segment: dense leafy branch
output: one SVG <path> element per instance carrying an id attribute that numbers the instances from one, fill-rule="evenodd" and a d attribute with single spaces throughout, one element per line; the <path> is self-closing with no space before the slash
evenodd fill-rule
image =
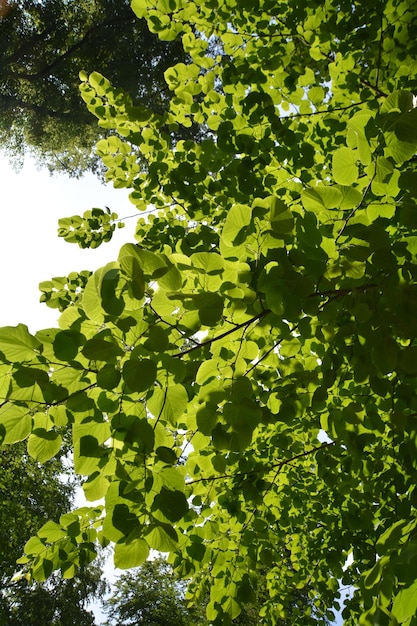
<path id="1" fill-rule="evenodd" d="M 133 10 L 160 39 L 183 45 L 183 60 L 169 64 L 163 75 L 170 94 L 161 110 L 136 101 L 99 71 L 81 73 L 81 97 L 106 134 L 96 146 L 114 186 L 130 189 L 130 199 L 139 213 L 135 243 L 125 243 L 116 259 L 94 272 L 75 273 L 40 283 L 43 302 L 61 311 L 58 327 L 31 335 L 23 325 L 0 330 L 0 417 L 0 435 L 5 445 L 27 439 L 29 453 L 39 460 L 51 459 L 71 436 L 75 471 L 84 477 L 83 489 L 89 503 L 103 499 L 103 507 L 85 507 L 41 530 L 26 545 L 21 563 L 33 577 L 43 580 L 53 570 L 89 562 L 96 556 L 96 543 L 113 543 L 115 566 L 129 569 L 145 562 L 151 550 L 166 552 L 177 573 L 190 581 L 189 596 L 210 592 L 205 615 L 214 626 L 231 624 L 260 584 L 266 589 L 260 616 L 265 624 L 328 624 L 341 604 L 341 585 L 353 588 L 342 609 L 346 626 L 413 623 L 417 610 L 415 571 L 417 527 L 415 489 L 417 386 L 417 266 L 415 157 L 417 149 L 417 119 L 412 79 L 416 66 L 415 13 L 406 1 L 283 3 L 277 21 L 276 4 L 271 1 L 187 3 L 181 1 L 133 0 Z M 83 215 L 60 219 L 60 236 L 83 247 L 96 247 L 111 237 L 117 216 L 95 209 Z M 291 589 L 304 590 L 310 600 L 294 605 Z M 187 129 L 198 129 L 205 135 L 190 136 Z"/>
<path id="2" fill-rule="evenodd" d="M 263 310 L 263 311 L 249 320 L 240 323 L 233 326 L 232 328 L 217 336 L 213 337 L 201 342 L 198 342 L 194 345 L 178 353 L 171 355 L 174 357 L 181 357 L 194 351 L 203 348 L 212 344 L 213 342 L 222 340 L 223 339 L 242 328 L 248 328 L 252 324 L 260 320 L 270 313 L 270 310 Z"/>
<path id="3" fill-rule="evenodd" d="M 240 474 L 227 474 L 205 477 L 185 482 L 188 485 L 200 482 L 212 482 L 218 480 L 227 479 L 231 478 L 237 481 L 242 478 L 248 477 L 253 474 L 266 473 L 275 469 L 278 470 L 275 474 L 276 477 L 280 470 L 286 465 L 292 463 L 298 459 L 308 456 L 315 453 L 320 450 L 336 444 L 333 442 L 329 442 L 310 450 L 306 451 L 295 456 L 270 466 L 259 468 Z"/>

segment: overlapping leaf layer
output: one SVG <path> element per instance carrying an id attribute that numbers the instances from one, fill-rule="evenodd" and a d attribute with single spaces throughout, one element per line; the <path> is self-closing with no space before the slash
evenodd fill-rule
<path id="1" fill-rule="evenodd" d="M 308 589 L 312 604 L 290 610 L 294 624 L 325 623 L 339 606 L 341 585 L 351 588 L 343 613 L 347 624 L 416 624 L 417 466 L 417 233 L 417 113 L 412 92 L 416 85 L 416 3 L 406 0 L 360 2 L 241 0 L 133 0 L 133 8 L 163 40 L 181 37 L 191 63 L 175 65 L 164 74 L 173 94 L 169 112 L 163 118 L 139 106 L 100 74 L 82 75 L 81 94 L 102 127 L 116 131 L 97 146 L 115 186 L 131 189 L 130 198 L 139 211 L 155 211 L 137 221 L 137 243 L 124 244 L 117 259 L 90 275 L 73 275 L 68 284 L 42 283 L 43 299 L 62 310 L 58 328 L 40 331 L 33 338 L 24 326 L 1 329 L 0 430 L 6 445 L 27 438 L 29 453 L 41 462 L 54 455 L 71 429 L 75 470 L 83 476 L 86 499 L 103 505 L 82 508 L 44 527 L 27 545 L 23 561 L 39 581 L 57 567 L 72 576 L 77 565 L 94 557 L 96 541 L 115 543 L 115 565 L 126 568 L 141 564 L 152 549 L 168 552 L 179 572 L 193 580 L 190 590 L 212 589 L 206 613 L 213 624 L 229 624 L 256 589 L 258 571 L 267 569 L 269 599 L 262 610 L 266 624 L 288 616 L 287 596 L 289 588 Z M 172 150 L 169 132 L 195 124 L 206 128 L 203 142 L 178 141 Z M 137 163 L 138 149 L 149 164 L 145 173 Z"/>

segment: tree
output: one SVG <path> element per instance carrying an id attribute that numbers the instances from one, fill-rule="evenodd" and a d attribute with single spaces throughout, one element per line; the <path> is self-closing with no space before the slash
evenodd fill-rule
<path id="1" fill-rule="evenodd" d="M 13 581 L 12 577 L 16 570 L 16 561 L 21 555 L 29 536 L 36 533 L 49 519 L 59 519 L 60 515 L 68 514 L 71 505 L 74 487 L 70 481 L 62 482 L 65 469 L 61 461 L 55 458 L 42 466 L 29 457 L 24 446 L 21 444 L 13 448 L 9 447 L 0 448 L 0 462 L 2 470 L 0 484 L 0 527 L 1 531 L 0 550 L 0 624 L 6 626 L 71 626 L 76 623 L 82 626 L 94 626 L 94 617 L 85 607 L 86 603 L 104 592 L 100 567 L 90 566 L 81 572 L 77 581 L 55 576 L 47 584 L 29 583 L 24 579 Z"/>
<path id="2" fill-rule="evenodd" d="M 108 626 L 198 626 L 204 624 L 204 611 L 198 611 L 188 608 L 184 596 L 184 587 L 176 577 L 168 563 L 160 558 L 146 563 L 142 566 L 122 575 L 116 582 L 113 594 L 106 602 L 106 611 L 110 618 Z"/>
<path id="3" fill-rule="evenodd" d="M 262 571 L 267 568 L 266 598 L 260 615 L 269 625 L 287 617 L 295 624 L 323 624 L 340 605 L 341 584 L 353 588 L 343 612 L 346 625 L 416 623 L 416 428 L 417 402 L 416 245 L 415 230 L 417 115 L 413 93 L 416 66 L 415 5 L 405 0 L 358 2 L 292 2 L 213 0 L 198 5 L 180 0 L 134 0 L 133 8 L 163 40 L 180 37 L 192 63 L 175 65 L 164 73 L 173 95 L 165 115 L 133 106 L 130 98 L 97 72 L 82 75 L 81 93 L 90 111 L 114 134 L 97 144 L 113 184 L 131 188 L 131 200 L 139 210 L 154 211 L 137 222 L 137 244 L 125 243 L 117 259 L 92 274 L 78 291 L 61 285 L 59 328 L 43 330 L 32 336 L 23 325 L 0 330 L 2 390 L 1 428 L 5 443 L 26 439 L 46 460 L 60 447 L 61 429 L 71 426 L 75 470 L 86 478 L 83 491 L 91 502 L 104 497 L 104 505 L 81 508 L 52 528 L 62 539 L 45 529 L 27 544 L 21 562 L 36 579 L 76 558 L 80 564 L 94 558 L 97 542 L 113 542 L 115 565 L 127 569 L 144 563 L 151 549 L 166 552 L 179 575 L 192 579 L 188 591 L 197 598 L 209 590 L 208 621 L 229 625 L 256 591 Z M 178 141 L 172 149 L 169 131 L 194 124 L 208 125 L 214 135 L 201 142 Z M 293 589 L 307 589 L 311 604 L 290 614 L 289 600 Z M 137 166 L 136 149 L 149 161 L 146 173 Z M 38 428 L 38 413 L 48 424 Z"/>
<path id="4" fill-rule="evenodd" d="M 167 108 L 168 90 L 163 78 L 164 71 L 173 63 L 185 60 L 186 56 L 179 42 L 162 42 L 149 31 L 145 21 L 136 19 L 127 0 L 99 0 L 70 3 L 58 0 L 41 3 L 34 0 L 19 0 L 8 5 L 9 10 L 0 15 L 0 50 L 1 68 L 0 91 L 0 144 L 17 164 L 28 149 L 32 152 L 40 164 L 48 166 L 52 170 L 62 170 L 77 177 L 87 170 L 100 171 L 100 161 L 94 153 L 93 145 L 105 134 L 85 108 L 79 94 L 79 71 L 100 71 L 132 94 L 137 104 L 145 104 L 160 114 Z"/>

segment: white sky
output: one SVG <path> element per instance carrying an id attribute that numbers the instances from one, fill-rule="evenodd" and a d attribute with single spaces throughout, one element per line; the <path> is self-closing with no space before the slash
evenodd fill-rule
<path id="1" fill-rule="evenodd" d="M 127 241 L 133 241 L 136 218 L 127 219 L 125 229 L 116 229 L 111 242 L 102 244 L 97 250 L 81 249 L 75 244 L 69 244 L 57 236 L 58 218 L 81 214 L 94 207 L 102 208 L 106 205 L 120 217 L 135 214 L 136 209 L 128 199 L 128 190 L 102 185 L 94 175 L 88 175 L 79 180 L 70 179 L 64 175 L 50 176 L 46 170 L 37 170 L 33 162 L 28 161 L 19 173 L 15 173 L 5 157 L 0 156 L 1 177 L 0 201 L 0 326 L 13 326 L 24 322 L 32 333 L 39 329 L 55 326 L 59 313 L 39 302 L 38 283 L 56 276 L 66 276 L 72 271 L 93 270 L 116 258 L 120 247 Z"/>

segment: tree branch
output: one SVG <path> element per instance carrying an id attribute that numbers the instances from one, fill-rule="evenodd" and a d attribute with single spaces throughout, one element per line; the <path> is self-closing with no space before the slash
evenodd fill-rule
<path id="1" fill-rule="evenodd" d="M 254 474 L 265 473 L 275 469 L 277 469 L 277 475 L 284 465 L 285 466 L 301 458 L 303 458 L 319 451 L 335 445 L 334 441 L 328 442 L 312 449 L 299 454 L 289 459 L 284 460 L 266 467 L 251 471 L 233 474 L 224 474 L 217 476 L 213 476 L 191 480 L 185 483 L 189 485 L 201 482 L 212 482 L 218 480 L 242 477 L 246 477 Z"/>
<path id="2" fill-rule="evenodd" d="M 202 348 L 231 334 L 242 328 L 244 328 L 268 315 L 272 311 L 268 310 L 264 310 L 259 314 L 248 320 L 237 325 L 231 329 L 219 335 L 198 344 L 186 350 L 170 355 L 173 357 L 181 357 L 195 350 Z"/>

